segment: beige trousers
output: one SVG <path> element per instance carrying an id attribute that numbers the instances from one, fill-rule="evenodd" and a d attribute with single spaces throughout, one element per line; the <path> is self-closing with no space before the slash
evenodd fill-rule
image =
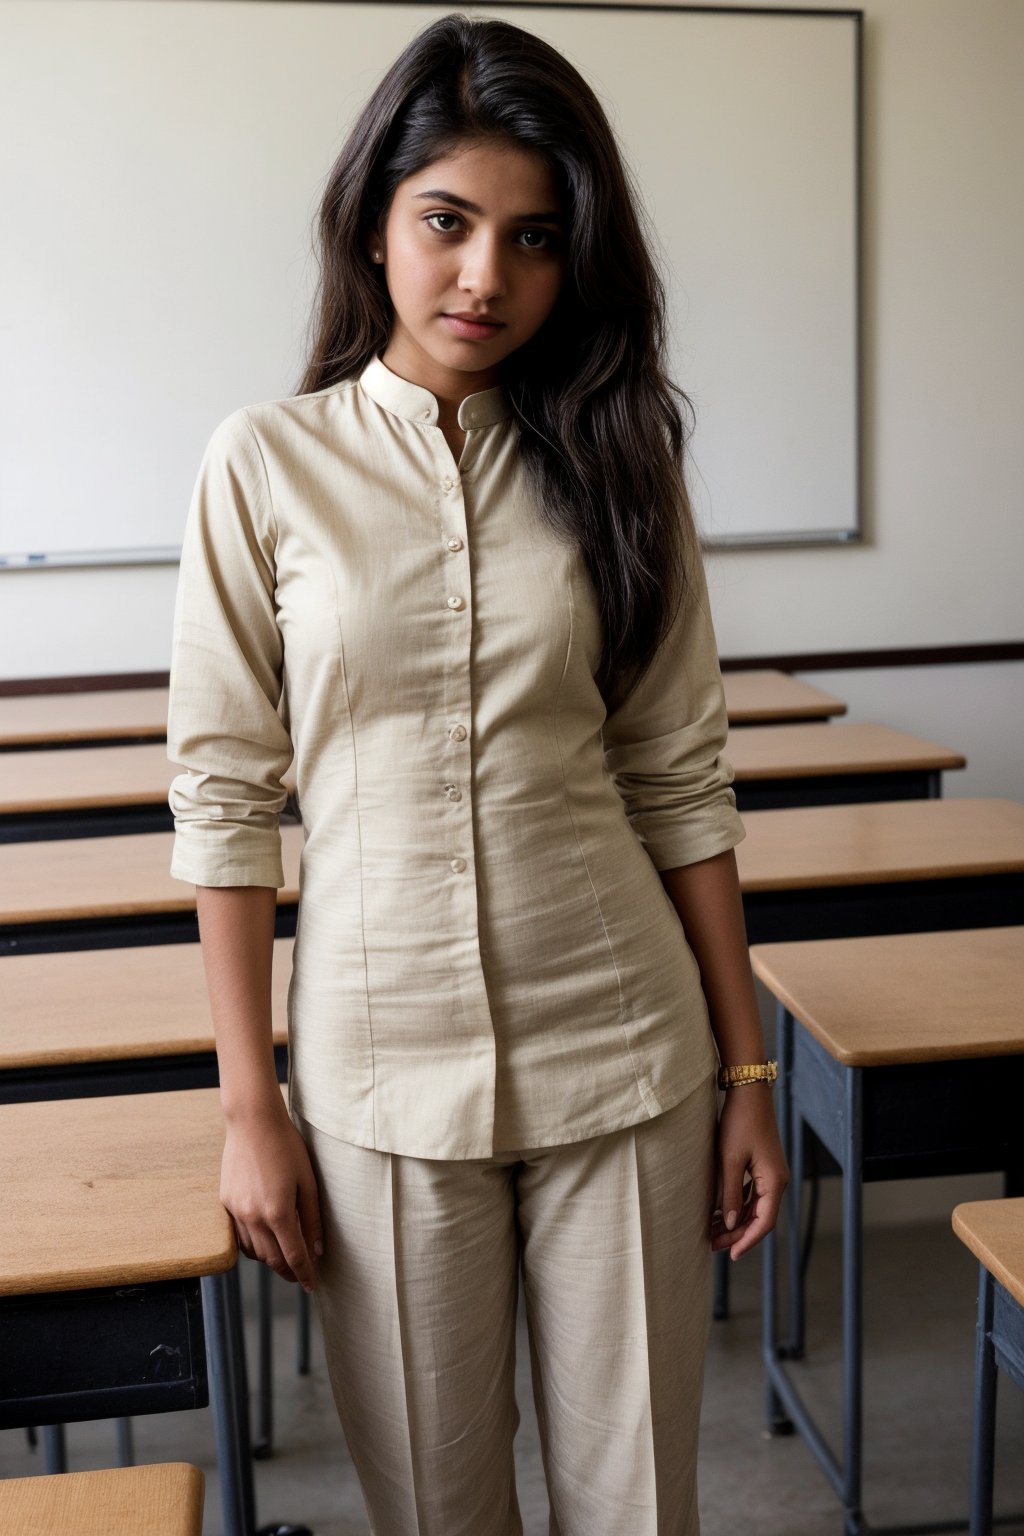
<path id="1" fill-rule="evenodd" d="M 520 1418 L 513 1390 L 519 1275 L 521 1263 L 535 1402 L 551 1511 L 550 1536 L 697 1536 L 697 1438 L 709 1315 L 710 1247 L 716 1088 L 712 1077 L 675 1107 L 635 1126 L 572 1144 L 512 1151 L 470 1161 L 421 1159 L 362 1148 L 325 1135 L 296 1115 L 318 1178 L 326 1236 L 316 1292 L 333 1394 L 375 1536 L 523 1536 L 514 1475 L 513 1440 Z"/>

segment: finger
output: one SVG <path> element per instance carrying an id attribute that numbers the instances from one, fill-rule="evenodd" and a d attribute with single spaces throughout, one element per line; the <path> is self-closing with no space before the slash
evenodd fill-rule
<path id="1" fill-rule="evenodd" d="M 720 1221 L 712 1228 L 711 1249 L 716 1252 L 725 1249 L 731 1249 L 740 1242 L 747 1229 L 747 1225 L 739 1222 L 733 1229 L 725 1229 L 724 1221 Z"/>
<path id="2" fill-rule="evenodd" d="M 300 1178 L 298 1188 L 298 1218 L 308 1250 L 317 1257 L 322 1256 L 324 1250 L 322 1222 L 317 1184 L 311 1168 L 308 1177 Z"/>
<path id="3" fill-rule="evenodd" d="M 272 1270 L 290 1283 L 295 1283 L 296 1277 L 284 1256 L 274 1231 L 269 1225 L 265 1225 L 254 1233 L 257 1256 Z"/>
<path id="4" fill-rule="evenodd" d="M 290 1221 L 282 1223 L 275 1233 L 284 1259 L 295 1277 L 307 1292 L 312 1291 L 315 1276 L 311 1257 L 304 1238 L 297 1211 L 293 1211 Z"/>
<path id="5" fill-rule="evenodd" d="M 713 1251 L 731 1248 L 739 1242 L 755 1213 L 757 1197 L 753 1185 L 749 1183 L 745 1189 L 737 1220 L 732 1228 L 726 1228 L 724 1213 L 716 1212 L 712 1218 L 711 1245 Z"/>
<path id="6" fill-rule="evenodd" d="M 256 1257 L 253 1247 L 251 1236 L 245 1223 L 238 1218 L 233 1218 L 238 1248 L 247 1257 L 255 1261 Z"/>
<path id="7" fill-rule="evenodd" d="M 721 1171 L 722 1181 L 722 1196 L 721 1207 L 726 1229 L 731 1230 L 738 1224 L 743 1204 L 743 1181 L 746 1168 L 745 1160 L 734 1156 L 723 1158 Z"/>
<path id="8" fill-rule="evenodd" d="M 774 1227 L 776 1223 L 782 1191 L 773 1188 L 759 1195 L 753 1217 L 742 1230 L 739 1241 L 732 1247 L 730 1257 L 735 1260 L 763 1239 Z"/>

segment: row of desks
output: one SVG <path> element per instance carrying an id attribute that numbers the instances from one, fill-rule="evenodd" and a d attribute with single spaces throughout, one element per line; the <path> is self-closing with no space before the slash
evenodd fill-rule
<path id="1" fill-rule="evenodd" d="M 734 770 L 737 805 L 741 812 L 795 805 L 846 803 L 850 801 L 911 799 L 938 795 L 941 772 L 965 767 L 964 755 L 902 732 L 876 725 L 811 723 L 732 730 L 726 752 Z M 0 753 L 0 841 L 108 834 L 133 830 L 159 830 L 174 825 L 167 800 L 170 783 L 179 769 L 168 760 L 164 742 L 112 747 L 85 747 Z M 295 790 L 291 770 L 282 781 L 291 794 Z"/>
<path id="2" fill-rule="evenodd" d="M 992 799 L 940 799 L 753 812 L 744 817 L 746 836 L 736 849 L 750 942 L 993 925 L 1020 920 L 1024 905 L 1024 803 Z M 89 838 L 7 845 L 0 859 L 0 954 L 17 955 L 196 939 L 195 890 L 169 874 L 173 833 L 125 834 L 117 839 L 117 858 L 97 860 L 95 840 Z M 277 893 L 279 938 L 294 933 L 303 828 L 293 825 L 281 827 L 285 884 Z M 17 1026 L 11 1011 L 7 1011 L 0 1042 Z"/>
<path id="3" fill-rule="evenodd" d="M 0 750 L 123 742 L 159 741 L 165 737 L 168 708 L 168 688 L 30 694 L 0 698 Z M 766 669 L 726 673 L 724 678 L 727 709 L 731 724 L 758 724 L 821 720 L 845 714 L 847 706 L 842 700 L 782 672 Z"/>

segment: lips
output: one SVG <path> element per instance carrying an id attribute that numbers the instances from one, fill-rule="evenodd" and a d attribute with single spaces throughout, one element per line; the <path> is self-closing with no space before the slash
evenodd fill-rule
<path id="1" fill-rule="evenodd" d="M 487 320 L 480 318 L 473 319 L 458 315 L 444 314 L 442 318 L 453 332 L 464 339 L 487 339 L 495 335 L 502 327 L 504 323 Z"/>

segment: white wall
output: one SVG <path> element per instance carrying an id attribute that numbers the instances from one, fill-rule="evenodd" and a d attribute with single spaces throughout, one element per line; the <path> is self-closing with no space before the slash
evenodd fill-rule
<path id="1" fill-rule="evenodd" d="M 1023 323 L 1017 283 L 1024 266 L 1024 184 L 1019 174 L 1019 146 L 1024 136 L 1024 93 L 1014 89 L 1024 36 L 1024 8 L 1015 0 L 870 0 L 865 9 L 865 493 L 868 540 L 862 548 L 717 553 L 709 560 L 720 648 L 725 655 L 1016 639 L 1021 635 L 1024 535 L 1015 447 L 1024 410 Z M 0 577 L 0 678 L 160 670 L 168 666 L 175 568 L 10 572 Z M 993 716 L 1006 715 L 1020 674 L 1009 667 L 994 672 L 988 684 Z M 965 741 L 954 710 L 942 734 L 975 756 L 995 754 L 997 742 Z M 27 135 L 18 152 L 30 161 L 33 140 Z M 986 719 L 971 718 L 971 730 L 986 730 Z"/>

